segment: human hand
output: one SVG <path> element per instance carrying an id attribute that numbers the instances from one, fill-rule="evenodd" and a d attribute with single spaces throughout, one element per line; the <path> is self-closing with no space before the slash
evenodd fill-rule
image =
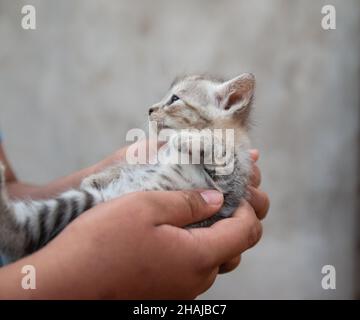
<path id="1" fill-rule="evenodd" d="M 72 223 L 57 237 L 41 250 L 17 263 L 34 265 L 37 271 L 37 290 L 29 290 L 32 298 L 88 298 L 153 299 L 169 298 L 185 299 L 194 298 L 209 288 L 215 280 L 220 266 L 254 245 L 261 237 L 261 225 L 250 205 L 246 203 L 237 210 L 233 217 L 219 221 L 209 228 L 184 229 L 183 226 L 203 220 L 215 214 L 221 206 L 223 201 L 222 195 L 216 191 L 205 191 L 201 194 L 195 191 L 151 191 L 130 194 L 115 200 L 100 205 L 90 210 Z"/>
<path id="2" fill-rule="evenodd" d="M 251 149 L 250 152 L 251 158 L 253 162 L 253 172 L 250 183 L 249 189 L 250 197 L 248 200 L 253 209 L 260 220 L 264 219 L 269 209 L 270 202 L 267 194 L 259 189 L 261 182 L 261 173 L 259 168 L 256 163 L 259 158 L 259 151 L 256 149 Z M 126 153 L 130 147 L 136 152 L 139 150 L 147 150 L 147 161 L 152 156 L 156 154 L 157 150 L 163 143 L 156 144 L 148 140 L 141 140 L 131 145 L 124 147 L 113 154 L 96 165 L 96 170 L 100 171 L 101 170 L 117 161 L 126 161 Z M 235 269 L 239 264 L 241 260 L 241 256 L 240 255 L 223 264 L 219 269 L 219 273 L 226 273 Z"/>

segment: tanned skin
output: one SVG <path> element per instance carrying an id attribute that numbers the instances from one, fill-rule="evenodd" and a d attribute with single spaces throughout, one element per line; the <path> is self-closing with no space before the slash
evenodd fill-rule
<path id="1" fill-rule="evenodd" d="M 259 155 L 257 150 L 250 151 L 254 162 L 249 202 L 244 201 L 236 211 L 233 217 L 219 221 L 209 228 L 185 230 L 181 227 L 209 217 L 219 210 L 223 200 L 222 195 L 214 190 L 190 191 L 138 192 L 99 205 L 69 224 L 61 234 L 39 251 L 16 262 L 0 269 L 0 299 L 162 299 L 193 299 L 210 287 L 218 274 L 231 271 L 239 265 L 241 253 L 256 244 L 261 237 L 262 229 L 260 220 L 264 218 L 269 208 L 268 195 L 259 189 L 261 179 L 260 170 L 256 165 Z M 79 184 L 83 177 L 98 171 L 116 161 L 123 160 L 127 148 L 122 149 L 95 165 L 43 186 L 32 186 L 18 181 L 0 145 L 0 159 L 6 166 L 7 188 L 11 197 L 47 197 Z M 22 266 L 31 264 L 36 268 L 36 290 L 25 290 L 21 288 Z"/>

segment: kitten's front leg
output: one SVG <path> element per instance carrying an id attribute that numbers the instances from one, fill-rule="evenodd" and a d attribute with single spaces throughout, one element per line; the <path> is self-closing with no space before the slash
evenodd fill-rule
<path id="1" fill-rule="evenodd" d="M 193 164 L 197 164 L 212 163 L 213 151 L 213 136 L 210 134 L 205 134 L 201 132 L 197 131 L 192 131 L 184 130 L 170 138 L 169 145 L 172 150 L 179 154 L 187 155 L 188 158 L 184 157 L 181 159 L 187 159 Z"/>
<path id="2" fill-rule="evenodd" d="M 172 137 L 169 143 L 177 152 L 189 155 L 192 164 L 203 164 L 205 168 L 210 171 L 216 171 L 221 174 L 229 174 L 230 172 L 226 173 L 226 170 L 229 171 L 234 158 L 234 147 L 233 143 L 226 143 L 226 140 L 213 134 L 209 131 L 183 131 Z"/>

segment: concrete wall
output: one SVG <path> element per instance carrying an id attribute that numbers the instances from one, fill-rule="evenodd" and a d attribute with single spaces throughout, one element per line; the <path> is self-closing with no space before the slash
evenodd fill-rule
<path id="1" fill-rule="evenodd" d="M 26 2 L 15 0 L 0 0 L 0 123 L 5 136 L 5 146 L 19 176 L 25 180 L 41 183 L 84 167 L 95 162 L 125 144 L 125 133 L 131 128 L 145 126 L 147 107 L 159 99 L 166 90 L 174 76 L 180 73 L 208 72 L 230 77 L 249 70 L 257 75 L 256 124 L 254 131 L 254 145 L 260 149 L 264 189 L 268 191 L 272 201 L 270 214 L 264 224 L 264 235 L 260 245 L 243 255 L 241 267 L 231 274 L 221 276 L 203 298 L 353 298 L 355 288 L 354 242 L 356 210 L 355 202 L 357 160 L 356 155 L 359 112 L 359 59 L 360 43 L 359 4 L 357 0 L 332 1 L 337 10 L 337 30 L 325 32 L 321 27 L 321 8 L 328 1 L 235 0 L 159 1 L 32 0 L 25 3 L 35 5 L 37 10 L 37 31 L 26 31 L 21 28 L 21 6 Z M 335 265 L 337 272 L 337 289 L 325 292 L 321 287 L 321 267 L 326 264 Z"/>

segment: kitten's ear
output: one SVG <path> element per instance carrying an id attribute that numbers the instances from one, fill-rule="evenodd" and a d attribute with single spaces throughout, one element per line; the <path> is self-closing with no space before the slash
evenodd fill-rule
<path id="1" fill-rule="evenodd" d="M 253 74 L 245 73 L 235 78 L 220 84 L 217 90 L 216 95 L 218 102 L 219 108 L 226 110 L 230 110 L 234 112 L 239 110 L 250 105 L 253 97 L 255 86 L 255 78 Z"/>

